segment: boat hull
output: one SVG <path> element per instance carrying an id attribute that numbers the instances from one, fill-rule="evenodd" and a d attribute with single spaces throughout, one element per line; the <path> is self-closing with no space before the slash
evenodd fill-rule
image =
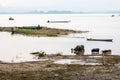
<path id="1" fill-rule="evenodd" d="M 49 21 L 48 19 L 47 23 L 69 23 L 71 21 Z"/>
<path id="2" fill-rule="evenodd" d="M 114 40 L 112 39 L 87 39 L 87 41 L 103 41 L 112 42 Z"/>

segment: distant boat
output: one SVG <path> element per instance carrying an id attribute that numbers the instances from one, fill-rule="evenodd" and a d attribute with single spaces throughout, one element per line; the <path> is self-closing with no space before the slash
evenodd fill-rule
<path id="1" fill-rule="evenodd" d="M 71 21 L 49 21 L 48 19 L 47 23 L 67 23 Z"/>
<path id="2" fill-rule="evenodd" d="M 115 17 L 115 15 L 110 16 L 113 17 Z"/>
<path id="3" fill-rule="evenodd" d="M 14 18 L 10 17 L 9 20 L 14 20 Z"/>
<path id="4" fill-rule="evenodd" d="M 112 39 L 94 39 L 90 38 L 86 40 L 89 41 L 103 41 L 112 42 L 114 40 Z"/>

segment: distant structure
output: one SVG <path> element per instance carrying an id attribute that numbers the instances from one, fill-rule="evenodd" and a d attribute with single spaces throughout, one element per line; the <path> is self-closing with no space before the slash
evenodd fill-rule
<path id="1" fill-rule="evenodd" d="M 84 50 L 84 45 L 78 45 L 73 49 L 72 47 L 71 52 L 74 52 L 74 54 L 79 55 L 84 55 L 85 49 Z"/>

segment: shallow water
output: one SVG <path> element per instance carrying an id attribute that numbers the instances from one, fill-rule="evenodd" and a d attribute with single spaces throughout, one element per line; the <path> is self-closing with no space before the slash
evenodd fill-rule
<path id="1" fill-rule="evenodd" d="M 70 50 L 76 46 L 77 45 L 85 45 L 85 54 L 91 54 L 91 49 L 94 48 L 100 48 L 100 50 L 110 49 L 112 50 L 112 54 L 119 55 L 120 55 L 120 36 L 119 38 L 120 32 L 119 33 L 120 27 L 120 16 L 117 15 L 119 14 L 115 14 L 115 17 L 111 17 L 111 14 L 0 14 L 0 25 L 1 27 L 10 26 L 20 26 L 18 27 L 25 26 L 37 26 L 39 23 L 41 26 L 45 26 L 49 27 L 66 29 L 81 30 L 87 30 L 91 31 L 89 33 L 79 34 L 72 34 L 68 35 L 69 38 L 61 37 L 31 37 L 15 34 L 16 35 L 11 35 L 11 33 L 5 32 L 0 32 L 0 46 L 1 44 L 0 51 L 0 60 L 8 62 L 13 61 L 13 62 L 17 61 L 18 62 L 23 61 L 27 61 L 36 60 L 33 56 L 28 53 L 39 51 L 44 51 L 48 54 L 63 53 L 61 54 L 69 55 L 73 55 Z M 113 42 L 108 42 L 90 41 L 86 41 L 86 38 L 103 38 L 109 39 L 107 38 L 113 39 Z M 46 23 L 47 20 L 69 20 L 72 22 L 66 23 Z M 12 17 L 16 20 L 10 21 L 8 20 L 9 17 Z M 84 38 L 70 38 L 71 37 L 86 37 Z"/>
<path id="2" fill-rule="evenodd" d="M 82 60 L 70 59 L 61 59 L 56 61 L 53 63 L 60 64 L 73 64 L 86 65 L 103 65 L 100 63 L 95 62 L 97 63 L 94 62 L 87 62 Z"/>

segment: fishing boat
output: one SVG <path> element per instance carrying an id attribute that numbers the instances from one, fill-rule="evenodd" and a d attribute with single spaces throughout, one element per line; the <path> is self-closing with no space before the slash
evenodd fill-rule
<path id="1" fill-rule="evenodd" d="M 113 17 L 115 17 L 115 15 L 110 16 Z"/>
<path id="2" fill-rule="evenodd" d="M 48 20 L 47 23 L 67 23 L 71 21 L 52 21 Z"/>
<path id="3" fill-rule="evenodd" d="M 112 39 L 96 39 L 88 38 L 87 41 L 103 41 L 112 42 L 114 40 Z"/>
<path id="4" fill-rule="evenodd" d="M 9 20 L 14 20 L 14 18 L 10 17 Z"/>

